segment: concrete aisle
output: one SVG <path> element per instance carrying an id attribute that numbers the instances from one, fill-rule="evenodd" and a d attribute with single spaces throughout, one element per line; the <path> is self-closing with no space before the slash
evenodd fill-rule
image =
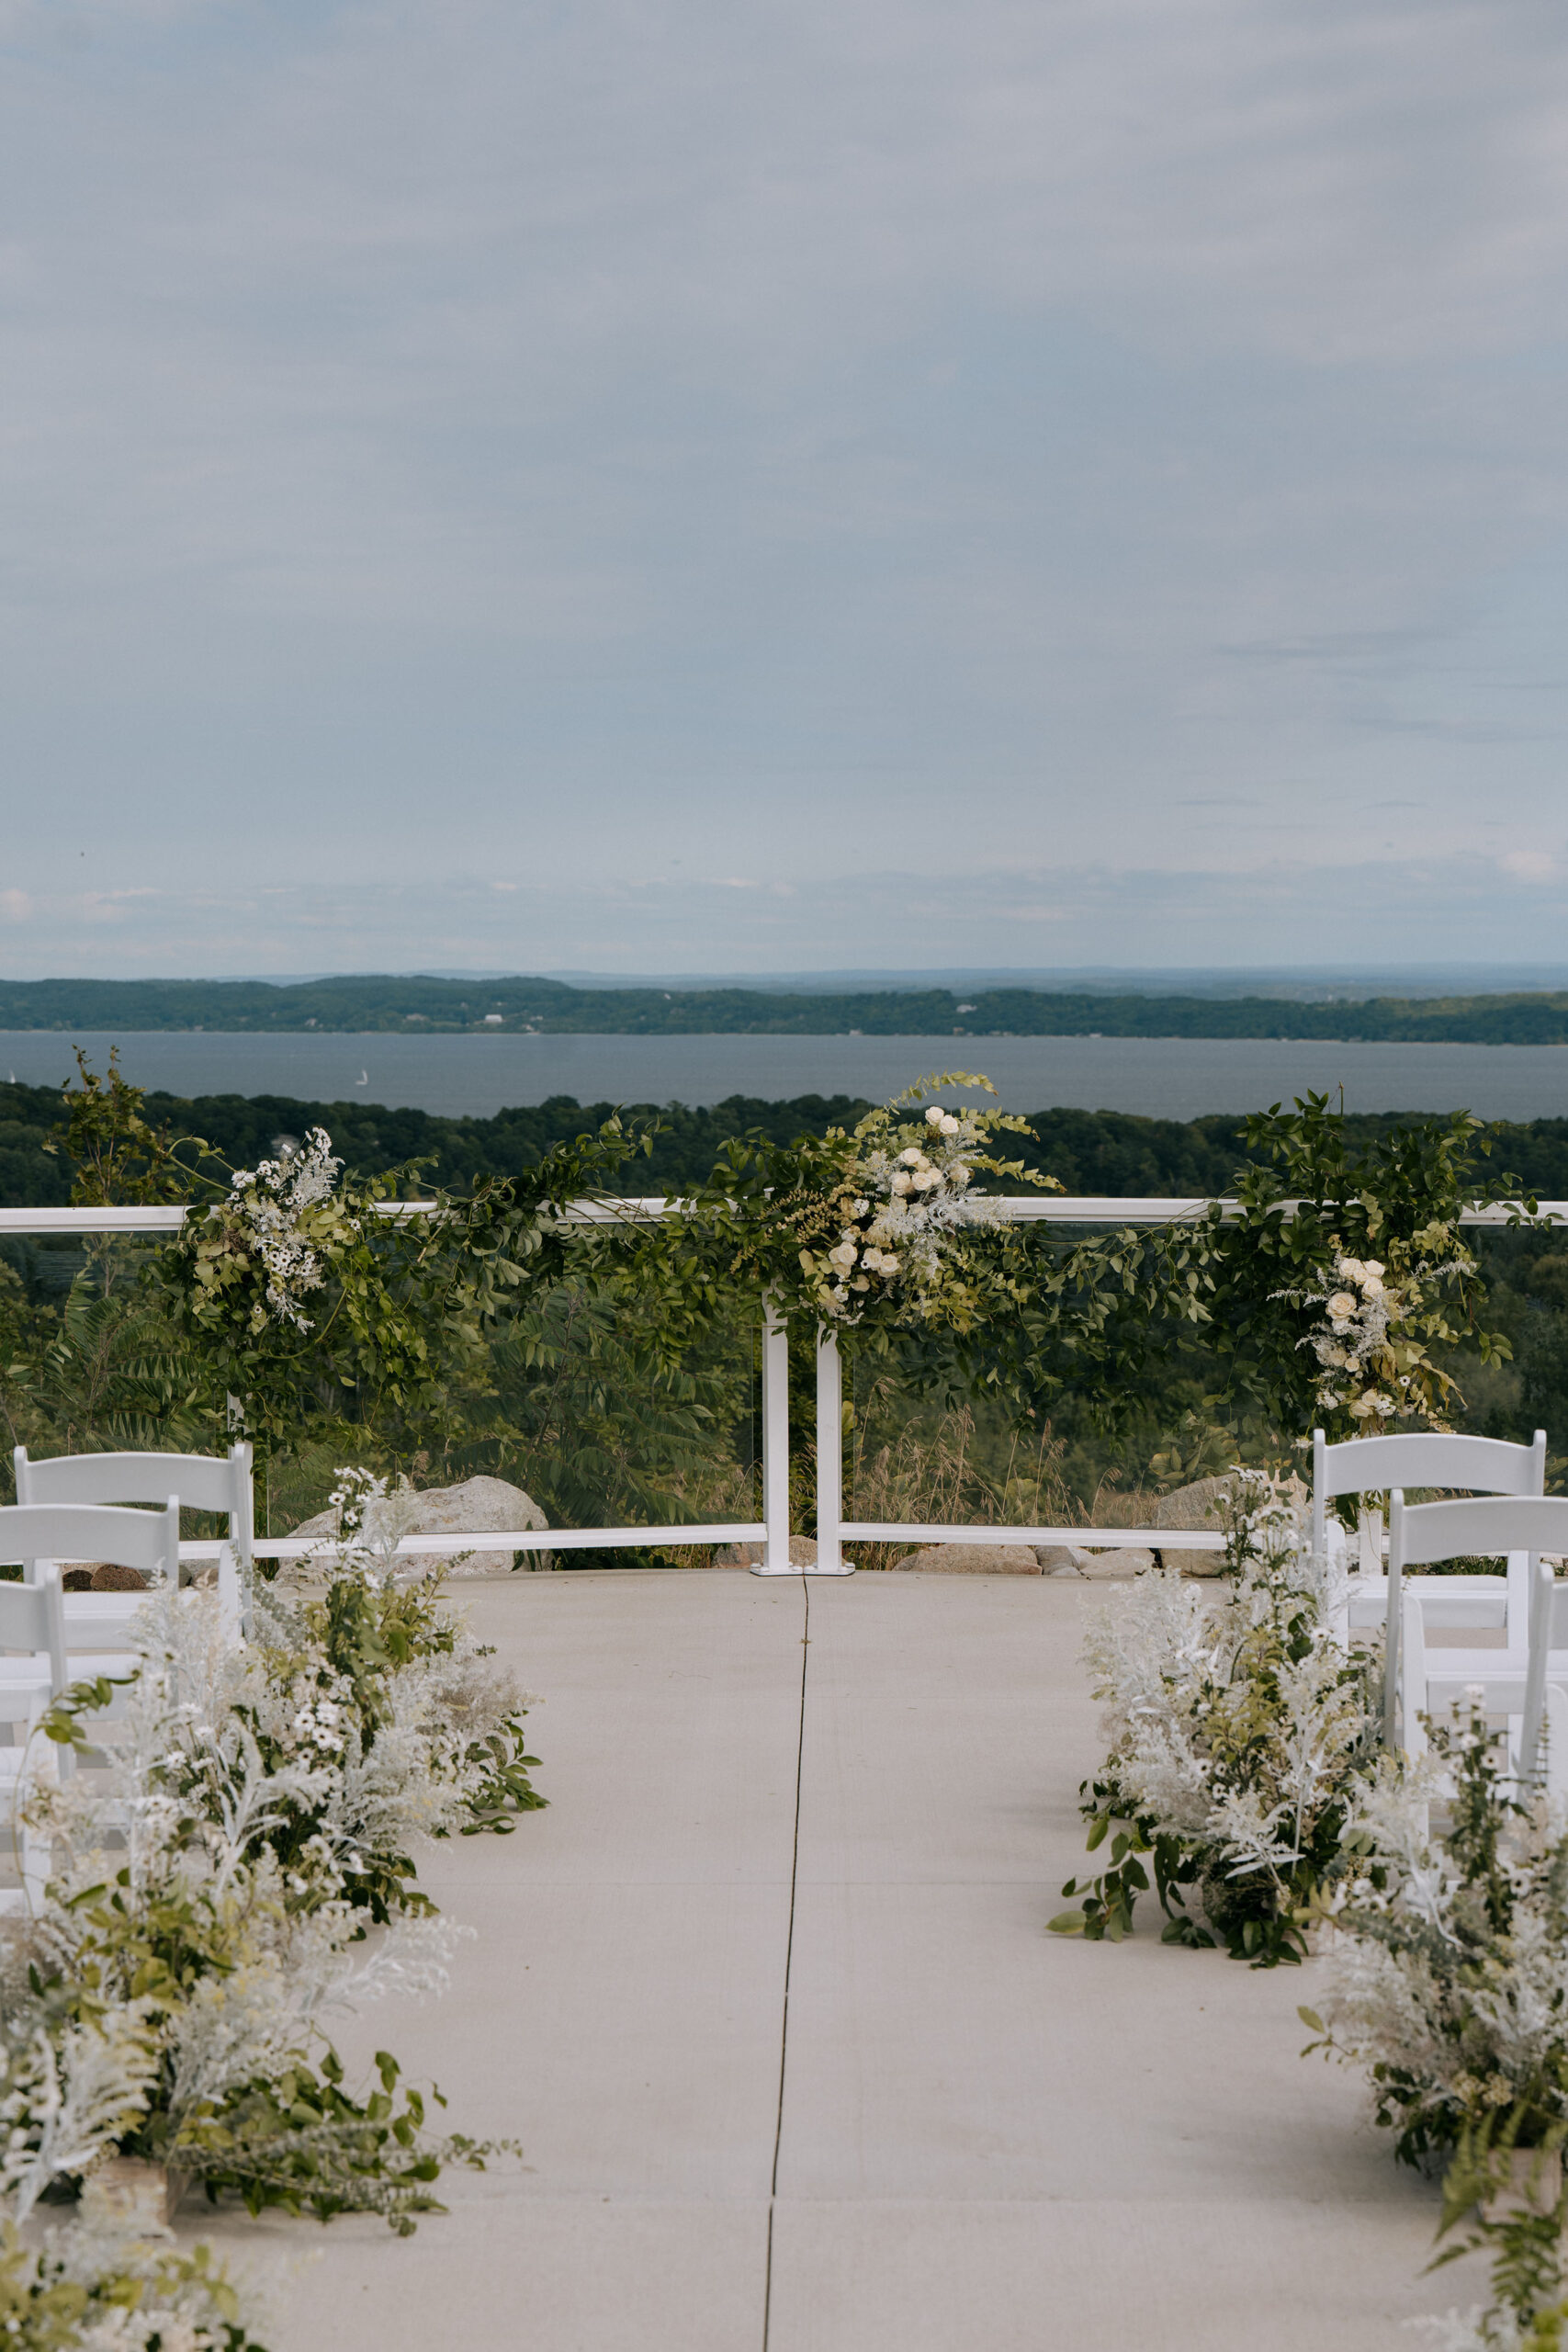
<path id="1" fill-rule="evenodd" d="M 1156 1928 L 1116 1949 L 1044 1934 L 1084 1857 L 1077 1786 L 1096 1760 L 1095 1713 L 1076 1658 L 1091 1588 L 1016 1577 L 888 1576 L 813 1585 L 786 2074 L 774 2225 L 769 2352 L 1035 2352 L 1045 2345 L 1214 2352 L 1369 2352 L 1398 2341 L 1399 2320 L 1474 2294 L 1470 2278 L 1421 2280 L 1436 2219 L 1436 2193 L 1395 2169 L 1350 2076 L 1299 2059 L 1311 1971 L 1254 1973 L 1222 1956 L 1162 1948 Z"/>
<path id="2" fill-rule="evenodd" d="M 1082 1853 L 1075 1791 L 1095 1758 L 1094 1713 L 1076 1661 L 1086 1589 L 1028 1577 L 869 1576 L 805 1586 L 734 1575 L 567 1573 L 467 1586 L 477 1625 L 547 1702 L 531 1720 L 549 1806 L 508 1838 L 456 1841 L 421 1862 L 435 1901 L 475 1928 L 444 2003 L 374 2012 L 340 2038 L 346 2058 L 385 2044 L 446 2091 L 452 2129 L 521 2138 L 528 2165 L 444 2183 L 452 2211 L 398 2242 L 378 2223 L 182 2219 L 278 2280 L 273 2352 L 423 2352 L 449 2342 L 563 2352 L 1033 2352 L 1042 2347 L 1370 2352 L 1396 2343 L 1399 2319 L 1474 2293 L 1467 2275 L 1422 2280 L 1437 2206 L 1361 2122 L 1359 2086 L 1298 2056 L 1311 1971 L 1255 1975 L 1217 1956 L 1164 1950 L 1151 1933 L 1114 1951 L 1043 1933 Z"/>

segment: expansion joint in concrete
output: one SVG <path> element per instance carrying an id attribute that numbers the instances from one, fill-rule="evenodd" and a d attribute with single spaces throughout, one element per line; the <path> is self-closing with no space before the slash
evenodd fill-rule
<path id="1" fill-rule="evenodd" d="M 810 1643 L 810 1590 L 808 1581 L 802 1577 L 803 1625 L 795 1787 L 792 1832 L 790 1892 L 781 2020 L 778 2094 L 769 2199 L 761 2352 L 769 2352 L 772 2301 L 773 2225 L 777 2194 L 788 2050 L 790 1981 L 793 1954 L 799 1850 L 806 1713 Z"/>

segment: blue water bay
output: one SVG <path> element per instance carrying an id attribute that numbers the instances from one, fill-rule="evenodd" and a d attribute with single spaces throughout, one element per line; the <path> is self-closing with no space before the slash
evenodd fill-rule
<path id="1" fill-rule="evenodd" d="M 279 1094 L 310 1101 L 359 1100 L 451 1115 L 491 1116 L 502 1108 L 569 1094 L 582 1102 L 711 1103 L 737 1094 L 777 1101 L 813 1092 L 881 1099 L 919 1074 L 956 1065 L 985 1070 L 1009 1108 L 1026 1112 L 1057 1105 L 1186 1119 L 1210 1113 L 1247 1111 L 1305 1091 L 1344 1091 L 1350 1111 L 1440 1112 L 1465 1105 L 1485 1116 L 1519 1120 L 1568 1115 L 1568 1048 L 1196 1039 L 679 1035 L 645 1038 L 624 1035 L 309 1035 L 0 1032 L 0 1070 L 28 1084 L 59 1083 L 73 1073 L 74 1043 L 101 1069 L 117 1045 L 125 1075 L 139 1086 L 180 1094 Z"/>

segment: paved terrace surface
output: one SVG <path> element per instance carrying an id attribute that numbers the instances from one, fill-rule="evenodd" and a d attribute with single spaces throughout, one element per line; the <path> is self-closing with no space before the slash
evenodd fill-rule
<path id="1" fill-rule="evenodd" d="M 531 1721 L 549 1805 L 508 1838 L 454 1841 L 421 1862 L 434 1900 L 475 1928 L 444 2002 L 377 2009 L 342 2038 L 345 2056 L 386 2044 L 448 2094 L 451 2128 L 523 2141 L 527 2163 L 448 2182 L 449 2211 L 400 2242 L 378 2222 L 181 2218 L 276 2282 L 273 2352 L 424 2352 L 451 2344 L 561 2352 L 1034 2352 L 1055 2345 L 1145 2352 L 1390 2352 L 1406 2314 L 1474 2298 L 1472 2263 L 1427 2279 L 1437 2193 L 1395 2166 L 1351 2075 L 1299 2058 L 1313 1970 L 1255 1974 L 1218 1955 L 1160 1948 L 1153 1929 L 1117 1950 L 1045 1935 L 1083 1849 L 1075 1792 L 1096 1758 L 1095 1716 L 1076 1657 L 1091 1589 L 1044 1577 L 863 1574 L 842 1583 L 758 1580 L 744 1574 L 566 1572 L 465 1585 L 477 1624 L 547 1702 Z"/>

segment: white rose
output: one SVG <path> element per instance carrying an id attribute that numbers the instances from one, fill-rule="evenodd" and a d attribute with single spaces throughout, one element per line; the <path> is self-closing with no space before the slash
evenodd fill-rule
<path id="1" fill-rule="evenodd" d="M 1380 1297 L 1383 1292 L 1383 1283 L 1378 1276 L 1369 1272 L 1362 1276 L 1360 1283 L 1361 1290 L 1367 1298 Z"/>
<path id="2" fill-rule="evenodd" d="M 1386 1271 L 1384 1262 L 1376 1261 L 1366 1261 L 1360 1271 L 1365 1276 L 1381 1277 Z"/>
<path id="3" fill-rule="evenodd" d="M 930 1107 L 925 1114 L 927 1124 L 940 1129 L 944 1125 L 944 1114 L 938 1106 Z"/>
<path id="4" fill-rule="evenodd" d="M 857 1254 L 855 1244 L 847 1240 L 837 1246 L 828 1253 L 829 1263 L 846 1269 L 854 1265 Z"/>
<path id="5" fill-rule="evenodd" d="M 905 1166 L 912 1168 L 919 1166 L 924 1160 L 925 1155 L 916 1147 L 910 1146 L 900 1154 L 900 1159 Z"/>
<path id="6" fill-rule="evenodd" d="M 1337 1262 L 1337 1272 L 1347 1280 L 1358 1280 L 1365 1269 L 1360 1261 L 1348 1258 L 1341 1258 Z"/>
<path id="7" fill-rule="evenodd" d="M 959 1122 L 956 1117 L 950 1114 L 943 1116 L 941 1121 L 941 1132 L 947 1136 L 955 1136 L 959 1131 Z"/>
<path id="8" fill-rule="evenodd" d="M 910 1191 L 912 1179 L 907 1170 L 899 1170 L 891 1178 L 891 1189 L 895 1194 L 906 1194 Z"/>
<path id="9" fill-rule="evenodd" d="M 1331 1295 L 1327 1302 L 1327 1309 L 1330 1316 L 1336 1319 L 1343 1321 L 1353 1317 L 1357 1311 L 1358 1302 L 1350 1294 L 1342 1291 Z"/>

